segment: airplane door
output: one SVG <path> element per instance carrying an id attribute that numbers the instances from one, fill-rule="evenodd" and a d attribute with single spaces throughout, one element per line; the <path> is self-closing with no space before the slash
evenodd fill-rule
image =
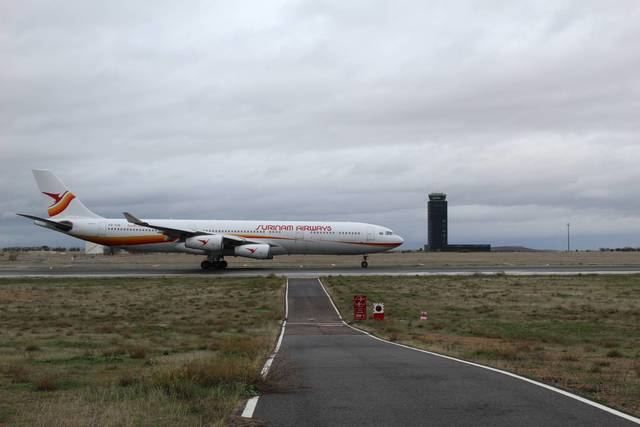
<path id="1" fill-rule="evenodd" d="M 106 234 L 106 226 L 104 223 L 90 222 L 91 223 L 87 223 L 87 231 L 89 236 L 105 236 Z"/>
<path id="2" fill-rule="evenodd" d="M 295 246 L 296 250 L 298 253 L 302 253 L 306 252 L 307 246 L 307 242 L 305 239 L 305 232 L 301 230 L 296 230 L 295 235 Z"/>
<path id="3" fill-rule="evenodd" d="M 90 222 L 86 224 L 86 234 L 89 236 L 97 236 L 98 234 L 98 224 L 94 222 Z"/>
<path id="4" fill-rule="evenodd" d="M 374 241 L 375 239 L 375 231 L 372 227 L 368 227 L 367 230 L 367 241 Z"/>

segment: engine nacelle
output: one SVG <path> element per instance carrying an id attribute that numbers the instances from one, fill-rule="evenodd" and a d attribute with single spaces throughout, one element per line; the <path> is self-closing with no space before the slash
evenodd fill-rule
<path id="1" fill-rule="evenodd" d="M 237 256 L 252 258 L 257 259 L 272 259 L 271 247 L 267 244 L 244 244 L 246 245 L 241 245 L 234 248 L 234 255 Z"/>
<path id="2" fill-rule="evenodd" d="M 200 236 L 190 237 L 185 240 L 185 247 L 193 249 L 198 249 L 206 251 L 216 252 L 220 252 L 223 247 L 223 235 L 202 235 Z"/>

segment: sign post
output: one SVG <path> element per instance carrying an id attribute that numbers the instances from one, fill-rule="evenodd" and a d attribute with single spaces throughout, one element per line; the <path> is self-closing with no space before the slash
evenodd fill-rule
<path id="1" fill-rule="evenodd" d="M 367 320 L 367 299 L 366 295 L 354 295 L 353 299 L 354 321 Z"/>
<path id="2" fill-rule="evenodd" d="M 373 306 L 373 318 L 376 320 L 384 320 L 384 304 L 382 303 L 374 303 Z"/>

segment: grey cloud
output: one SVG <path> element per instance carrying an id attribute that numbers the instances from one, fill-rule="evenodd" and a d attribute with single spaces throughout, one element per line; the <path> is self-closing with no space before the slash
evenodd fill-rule
<path id="1" fill-rule="evenodd" d="M 0 193 L 0 246 L 8 242 L 50 242 L 61 238 L 12 218 L 13 212 L 43 211 L 29 169 L 35 167 L 53 169 L 94 210 L 111 217 L 129 209 L 146 217 L 340 219 L 370 221 L 388 225 L 407 237 L 409 248 L 424 242 L 425 197 L 430 190 L 450 193 L 451 235 L 459 242 L 467 240 L 561 248 L 564 243 L 556 234 L 569 220 L 582 230 L 583 248 L 638 243 L 639 157 L 640 55 L 640 8 L 635 1 L 604 2 L 393 2 L 286 1 L 239 4 L 208 2 L 158 2 L 151 6 L 129 2 L 55 4 L 35 1 L 0 7 L 0 94 Z"/>

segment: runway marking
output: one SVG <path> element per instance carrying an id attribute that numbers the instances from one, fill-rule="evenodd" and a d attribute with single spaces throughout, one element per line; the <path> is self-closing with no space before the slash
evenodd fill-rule
<path id="1" fill-rule="evenodd" d="M 288 299 L 289 279 L 287 278 L 286 282 L 285 297 L 284 295 L 285 303 L 285 314 L 278 340 L 274 349 L 266 361 L 261 371 L 261 376 L 265 380 L 276 356 L 281 346 L 283 339 L 288 317 Z M 254 396 L 248 400 L 242 413 L 241 416 L 245 418 L 252 418 L 260 396 Z"/>
<path id="2" fill-rule="evenodd" d="M 255 397 L 250 398 L 247 402 L 241 416 L 245 418 L 252 418 L 254 412 L 258 402 L 259 398 L 259 396 L 255 396 Z"/>
<path id="3" fill-rule="evenodd" d="M 288 322 L 289 326 L 296 325 L 307 325 L 312 326 L 331 327 L 344 327 L 344 323 L 328 323 L 308 322 Z"/>
<path id="4" fill-rule="evenodd" d="M 640 425 L 640 419 L 606 406 L 571 393 L 537 381 L 495 368 L 437 353 L 413 347 L 403 344 L 395 343 L 376 336 L 366 331 L 353 326 L 342 320 L 342 323 L 346 326 L 379 341 L 396 346 L 415 351 L 442 358 L 502 374 L 546 389 L 560 394 L 604 411 Z M 339 317 L 343 318 L 325 287 L 320 278 L 317 279 L 325 293 L 331 302 Z"/>

